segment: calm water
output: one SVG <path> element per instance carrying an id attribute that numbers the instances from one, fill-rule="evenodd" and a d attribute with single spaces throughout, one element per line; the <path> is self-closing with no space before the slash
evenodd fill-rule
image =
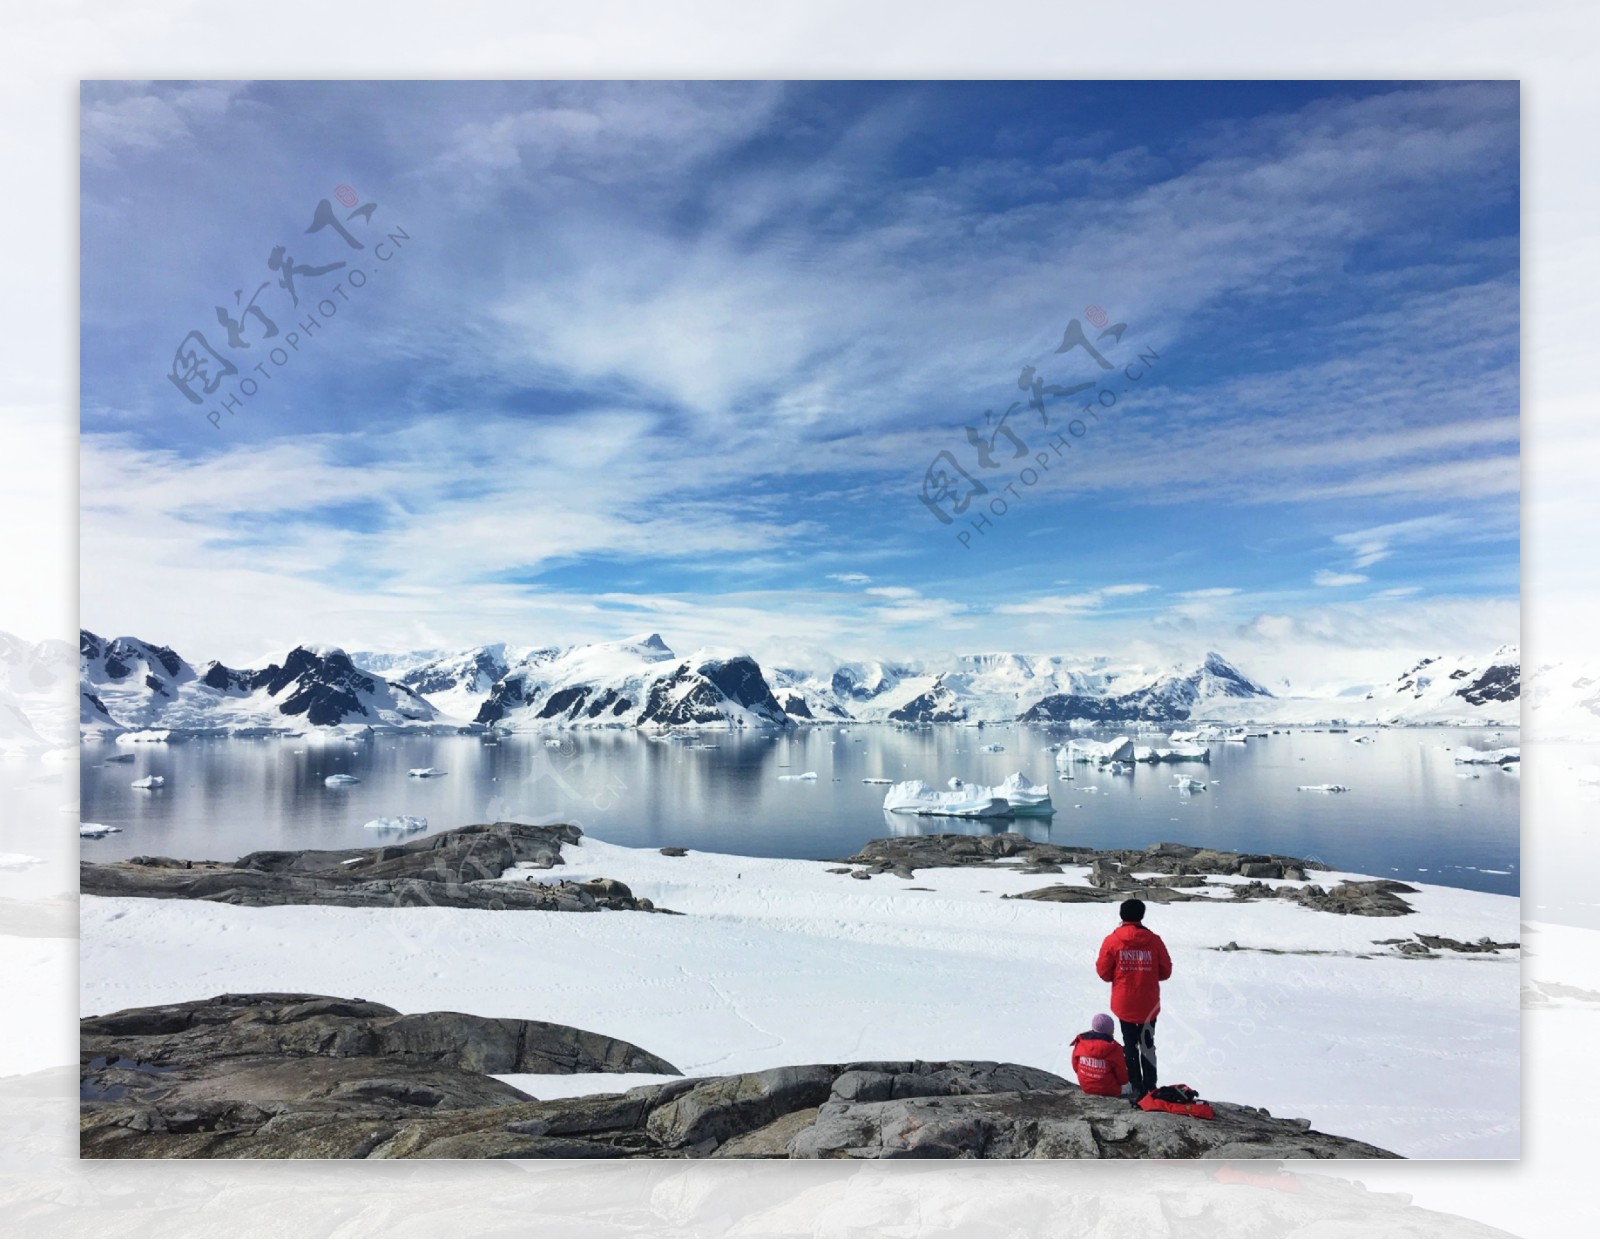
<path id="1" fill-rule="evenodd" d="M 254 849 L 355 846 L 399 838 L 364 830 L 363 823 L 380 815 L 425 815 L 432 830 L 497 819 L 577 822 L 591 835 L 619 844 L 812 859 L 847 856 L 873 837 L 894 833 L 1020 830 L 1035 839 L 1103 847 L 1139 846 L 1162 841 L 1314 857 L 1340 868 L 1512 894 L 1519 893 L 1519 779 L 1492 766 L 1462 767 L 1453 761 L 1457 749 L 1515 746 L 1518 734 L 1442 729 L 1378 730 L 1373 744 L 1352 744 L 1354 735 L 1304 732 L 1213 746 L 1211 764 L 1143 765 L 1120 777 L 1078 765 L 1073 781 L 1058 780 L 1047 745 L 1065 738 L 1064 730 L 1019 726 L 905 731 L 883 727 L 811 728 L 783 736 L 708 736 L 709 750 L 628 733 L 566 734 L 557 749 L 538 736 L 509 737 L 490 745 L 475 737 L 379 737 L 358 743 L 314 744 L 303 739 L 193 741 L 169 745 L 83 746 L 81 819 L 120 826 L 123 833 L 81 843 L 88 860 L 142 854 L 229 860 Z M 1051 786 L 1057 811 L 1053 818 L 980 823 L 883 814 L 884 786 L 862 784 L 863 777 L 921 778 L 941 788 L 951 775 L 992 785 L 1017 768 Z M 1185 796 L 1171 787 L 1181 773 L 1207 780 L 1210 789 Z M 1297 784 L 1349 784 L 1344 794 L 1298 793 Z M 166 786 L 149 792 L 129 787 L 147 773 L 164 775 Z M 363 782 L 329 789 L 323 777 L 342 771 Z M 445 769 L 442 779 L 409 778 L 408 767 Z M 132 750 L 134 762 L 105 764 L 106 755 Z M 816 771 L 816 782 L 781 781 L 780 777 Z M 979 751 L 991 742 L 1006 746 L 1002 754 Z"/>

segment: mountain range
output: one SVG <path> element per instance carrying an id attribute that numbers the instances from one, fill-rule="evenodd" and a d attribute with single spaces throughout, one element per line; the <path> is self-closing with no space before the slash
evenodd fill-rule
<path id="1" fill-rule="evenodd" d="M 1506 645 L 1487 657 L 1428 657 L 1384 684 L 1329 698 L 1280 697 L 1213 651 L 1195 664 L 1156 668 L 1100 657 L 996 653 L 959 656 L 936 663 L 859 661 L 813 670 L 759 662 L 740 650 L 705 648 L 681 657 L 657 634 L 569 647 L 492 644 L 450 653 L 378 654 L 307 644 L 260 668 L 233 668 L 214 661 L 196 667 L 171 648 L 132 637 L 106 639 L 84 629 L 80 634 L 80 735 L 101 737 L 136 730 L 245 734 L 333 726 L 450 729 L 471 725 L 518 731 L 570 728 L 767 728 L 842 722 L 901 724 L 1031 722 L 1158 723 L 1206 719 L 1233 722 L 1379 722 L 1518 723 L 1521 672 L 1518 648 Z"/>

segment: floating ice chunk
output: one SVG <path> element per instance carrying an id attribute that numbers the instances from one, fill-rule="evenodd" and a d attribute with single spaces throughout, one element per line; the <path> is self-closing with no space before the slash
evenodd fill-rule
<path id="1" fill-rule="evenodd" d="M 132 782 L 131 787 L 141 789 L 154 789 L 164 786 L 165 780 L 162 775 L 150 775 Z"/>
<path id="2" fill-rule="evenodd" d="M 892 779 L 885 777 L 866 777 L 860 781 L 865 784 L 882 785 L 888 785 L 894 782 Z"/>
<path id="3" fill-rule="evenodd" d="M 106 824 L 90 822 L 80 823 L 79 833 L 81 838 L 103 838 L 108 834 L 121 832 L 121 828 Z"/>
<path id="4" fill-rule="evenodd" d="M 997 753 L 1004 752 L 1005 748 L 1003 744 L 994 743 L 985 745 L 979 747 L 980 752 L 984 752 Z"/>
<path id="5" fill-rule="evenodd" d="M 361 782 L 359 777 L 342 773 L 336 773 L 325 778 L 324 785 L 331 787 L 337 787 L 357 784 Z"/>
<path id="6" fill-rule="evenodd" d="M 1128 774 L 1133 772 L 1133 765 L 1129 763 L 1121 761 L 1112 761 L 1106 768 L 1109 773 L 1114 774 Z"/>
<path id="7" fill-rule="evenodd" d="M 1511 747 L 1502 749 L 1483 751 L 1466 750 L 1458 751 L 1454 761 L 1459 764 L 1480 764 L 1501 765 L 1518 762 L 1520 758 L 1520 747 Z"/>
<path id="8" fill-rule="evenodd" d="M 1204 791 L 1207 785 L 1202 781 L 1191 778 L 1184 778 L 1170 786 L 1174 789 L 1186 792 Z"/>
<path id="9" fill-rule="evenodd" d="M 1208 747 L 1190 745 L 1178 745 L 1169 747 L 1135 747 L 1132 760 L 1136 762 L 1152 763 L 1193 761 L 1208 763 L 1211 755 Z"/>
<path id="10" fill-rule="evenodd" d="M 939 791 L 918 780 L 908 781 L 894 785 L 886 796 L 883 807 L 887 812 L 963 817 L 1046 816 L 1054 812 L 1048 787 L 1033 784 L 1022 772 L 1014 772 L 998 785 L 991 787 L 972 785 L 952 779 L 950 791 Z"/>
<path id="11" fill-rule="evenodd" d="M 1340 793 L 1350 791 L 1349 787 L 1341 784 L 1333 784 L 1306 785 L 1297 786 L 1297 790 L 1330 793 Z"/>
<path id="12" fill-rule="evenodd" d="M 1134 761 L 1134 747 L 1131 738 L 1119 737 L 1105 741 L 1076 739 L 1069 741 L 1064 749 L 1057 753 L 1056 762 L 1058 770 L 1064 770 L 1074 763 L 1088 763 L 1104 765 L 1114 761 Z"/>
<path id="13" fill-rule="evenodd" d="M 1356 744 L 1369 744 L 1374 742 L 1375 738 L 1369 735 L 1360 735 L 1351 738 L 1351 743 Z"/>
<path id="14" fill-rule="evenodd" d="M 408 770 L 408 776 L 415 778 L 433 778 L 440 777 L 446 774 L 446 771 L 432 767 L 427 767 L 423 768 L 412 768 Z"/>
<path id="15" fill-rule="evenodd" d="M 777 777 L 781 781 L 815 781 L 818 777 L 816 772 L 806 772 L 798 775 L 781 775 Z"/>
<path id="16" fill-rule="evenodd" d="M 402 815 L 400 816 L 381 816 L 365 823 L 364 828 L 370 830 L 384 832 L 407 833 L 426 830 L 428 826 L 427 817 Z"/>

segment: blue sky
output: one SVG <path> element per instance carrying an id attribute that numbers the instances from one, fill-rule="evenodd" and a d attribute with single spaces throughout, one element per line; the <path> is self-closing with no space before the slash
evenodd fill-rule
<path id="1" fill-rule="evenodd" d="M 241 660 L 305 639 L 371 649 L 582 641 L 657 629 L 677 648 L 732 643 L 790 660 L 1008 649 L 1180 659 L 1214 647 L 1271 681 L 1391 675 L 1413 654 L 1484 649 L 1518 638 L 1518 89 L 1515 83 L 562 83 L 86 83 L 82 102 L 82 618 L 88 627 L 169 641 L 191 657 Z M 199 407 L 167 377 L 190 329 L 239 366 Z M 930 464 L 943 451 L 989 490 L 943 525 L 920 499 Z M 229 413 L 220 400 L 325 297 L 336 308 Z M 1020 401 L 1008 420 L 1026 455 L 1001 438 L 985 470 L 965 432 Z M 247 348 L 229 349 L 215 314 L 257 297 L 280 336 L 241 316 Z M 1097 383 L 1074 398 L 1046 396 L 1046 428 L 1017 384 L 1024 365 L 1055 386 Z M 1082 350 L 1055 352 L 1074 319 L 1095 343 L 1101 309 L 1122 335 L 1098 340 L 1110 372 Z M 266 259 L 281 244 L 300 266 L 348 265 L 297 279 L 297 309 Z M 309 224 L 325 198 L 361 249 Z M 353 219 L 334 194 L 344 184 L 373 210 Z"/>

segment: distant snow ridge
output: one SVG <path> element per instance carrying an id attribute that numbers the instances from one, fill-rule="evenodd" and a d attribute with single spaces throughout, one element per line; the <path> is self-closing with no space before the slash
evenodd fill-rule
<path id="1" fill-rule="evenodd" d="M 183 734 L 250 729 L 291 730 L 306 725 L 321 727 L 355 724 L 395 727 L 438 721 L 442 712 L 408 686 L 392 684 L 355 666 L 346 653 L 335 647 L 297 646 L 282 661 L 260 669 L 234 669 L 213 661 L 199 673 L 172 649 L 125 636 L 108 641 L 86 630 L 80 633 L 80 730 L 86 737 L 159 727 Z"/>
<path id="2" fill-rule="evenodd" d="M 316 728 L 452 728 L 470 725 L 505 730 L 591 729 L 754 729 L 861 721 L 917 726 L 939 723 L 1090 723 L 1149 726 L 1187 722 L 1516 723 L 1520 696 L 1520 659 L 1516 646 L 1502 647 L 1486 659 L 1426 659 L 1381 688 L 1360 687 L 1336 697 L 1278 697 L 1215 651 L 1197 663 L 1160 669 L 1107 659 L 987 652 L 927 663 L 867 661 L 804 670 L 783 663 L 765 667 L 740 650 L 703 649 L 681 657 L 657 633 L 571 647 L 487 645 L 454 652 L 352 657 L 336 647 L 300 646 L 269 667 L 237 669 L 212 661 L 199 671 L 170 648 L 127 636 L 106 640 L 86 630 L 80 634 L 80 735 L 105 737 L 150 728 L 172 729 L 176 738 L 197 733 L 282 732 Z M 1583 716 L 1600 719 L 1600 686 L 1581 678 L 1562 697 L 1582 698 Z M 6 729 L 5 700 L 0 697 L 0 733 Z M 361 657 L 388 670 L 387 679 Z"/>
<path id="3" fill-rule="evenodd" d="M 1423 718 L 1445 722 L 1475 723 L 1493 721 L 1514 724 L 1518 722 L 1521 691 L 1520 647 L 1505 644 L 1487 658 L 1467 656 L 1434 656 L 1425 658 L 1401 674 L 1393 683 L 1368 692 L 1366 699 L 1389 720 L 1402 721 Z"/>

